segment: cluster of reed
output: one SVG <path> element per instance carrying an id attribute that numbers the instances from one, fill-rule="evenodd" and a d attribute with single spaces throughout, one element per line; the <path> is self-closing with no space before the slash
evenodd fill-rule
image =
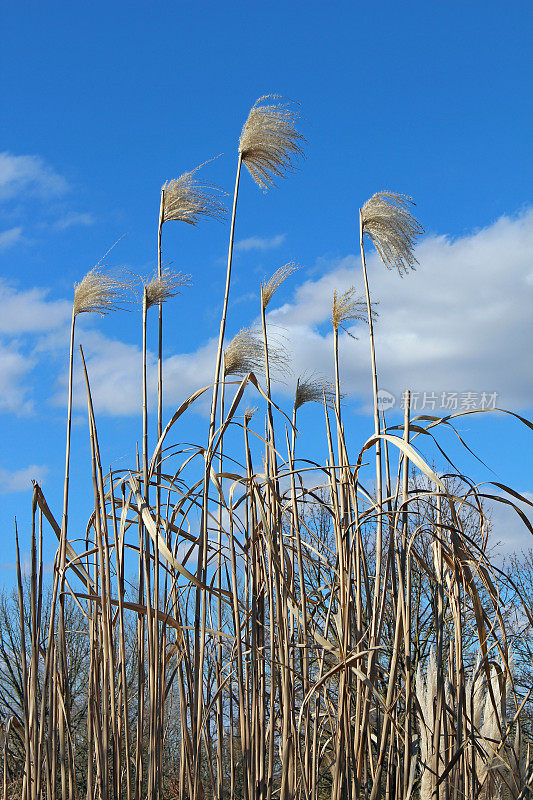
<path id="1" fill-rule="evenodd" d="M 97 266 L 75 288 L 71 335 L 64 504 L 60 524 L 38 485 L 34 485 L 31 574 L 27 591 L 19 568 L 19 597 L 22 652 L 21 714 L 12 716 L 4 730 L 4 798 L 43 799 L 245 798 L 249 800 L 345 798 L 447 800 L 526 796 L 533 776 L 523 721 L 528 705 L 515 690 L 499 584 L 504 578 L 488 559 L 484 494 L 465 479 L 439 476 L 423 459 L 413 442 L 418 437 L 433 437 L 439 425 L 452 426 L 451 418 L 411 417 L 407 399 L 403 425 L 388 427 L 378 404 L 378 375 L 365 249 L 371 241 L 385 266 L 406 273 L 415 265 L 414 244 L 422 229 L 413 216 L 411 199 L 391 192 L 378 192 L 359 209 L 363 297 L 351 289 L 332 298 L 334 381 L 309 376 L 298 379 L 292 413 L 286 414 L 272 399 L 271 384 L 277 370 L 286 370 L 287 356 L 268 334 L 267 305 L 295 265 L 285 265 L 260 287 L 259 324 L 226 342 L 236 212 L 242 164 L 264 191 L 295 166 L 304 145 L 294 105 L 263 97 L 251 109 L 239 141 L 225 287 L 213 382 L 186 398 L 163 428 L 163 307 L 187 279 L 162 268 L 162 228 L 171 219 L 190 223 L 224 214 L 220 192 L 190 172 L 163 185 L 159 216 L 157 273 L 142 284 L 143 377 L 143 445 L 131 470 L 103 472 L 87 367 L 81 353 L 87 391 L 94 503 L 85 531 L 72 531 L 68 519 L 70 441 L 75 325 L 79 313 L 107 313 L 119 305 L 124 282 Z M 343 416 L 338 335 L 357 320 L 369 333 L 375 431 L 356 454 L 348 450 Z M 66 612 L 73 602 L 82 613 L 90 650 L 86 692 L 72 697 Z M 309 460 L 297 431 L 303 408 L 309 401 L 322 405 L 327 459 L 322 465 Z M 150 450 L 146 355 L 151 307 L 158 312 L 158 392 L 156 436 Z M 192 407 L 211 393 L 207 439 L 197 447 L 172 445 L 171 437 Z M 59 537 L 48 620 L 42 618 L 42 537 L 45 526 Z M 369 450 L 375 454 L 375 480 L 365 486 L 361 476 Z M 244 391 L 255 392 L 264 413 L 242 407 Z M 18 736 L 24 761 L 17 776 L 11 763 Z M 82 726 L 73 724 L 73 709 L 84 709 Z M 510 505 L 520 496 L 509 491 Z"/>

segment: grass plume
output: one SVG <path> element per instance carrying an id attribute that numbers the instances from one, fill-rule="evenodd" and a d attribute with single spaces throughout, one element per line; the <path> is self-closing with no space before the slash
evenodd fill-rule
<path id="1" fill-rule="evenodd" d="M 296 123 L 299 117 L 293 102 L 285 100 L 279 95 L 266 95 L 259 98 L 250 111 L 242 130 L 239 142 L 239 152 L 253 180 L 265 191 L 274 184 L 274 179 L 295 170 L 299 158 L 304 157 L 303 145 L 306 141 L 304 136 L 296 129 Z"/>
<path id="2" fill-rule="evenodd" d="M 363 234 L 367 234 L 372 241 L 383 263 L 390 269 L 397 269 L 400 275 L 406 274 L 418 262 L 413 251 L 417 237 L 424 233 L 424 229 L 409 210 L 415 204 L 411 197 L 398 193 L 386 190 L 376 193 L 366 201 L 362 208 L 362 226 Z"/>
<path id="3" fill-rule="evenodd" d="M 275 293 L 286 279 L 298 269 L 298 266 L 292 261 L 277 269 L 276 271 L 267 282 L 261 285 L 261 295 L 262 305 L 265 310 Z"/>
<path id="4" fill-rule="evenodd" d="M 191 279 L 189 275 L 185 275 L 180 272 L 173 272 L 168 268 L 164 268 L 160 277 L 157 274 L 144 284 L 144 289 L 147 308 L 158 305 L 179 294 L 181 287 L 190 285 Z"/>
<path id="5" fill-rule="evenodd" d="M 176 178 L 168 181 L 162 186 L 161 215 L 161 222 L 173 221 L 181 221 L 195 226 L 201 218 L 224 219 L 227 213 L 227 209 L 220 200 L 226 193 L 215 184 L 197 179 L 196 174 L 208 161 L 187 172 Z"/>
<path id="6" fill-rule="evenodd" d="M 294 407 L 296 411 L 307 402 L 315 402 L 328 405 L 332 405 L 335 400 L 335 385 L 332 380 L 321 376 L 313 375 L 308 376 L 300 376 L 297 382 L 294 401 Z"/>

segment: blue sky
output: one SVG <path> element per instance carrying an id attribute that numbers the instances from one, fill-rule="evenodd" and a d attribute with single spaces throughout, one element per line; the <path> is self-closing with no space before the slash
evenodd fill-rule
<path id="1" fill-rule="evenodd" d="M 374 192 L 385 187 L 412 195 L 427 234 L 418 251 L 419 269 L 402 281 L 370 257 L 372 289 L 380 303 L 378 346 L 383 386 L 397 396 L 408 386 L 421 392 L 497 392 L 502 405 L 525 414 L 533 404 L 530 349 L 533 278 L 533 213 L 531 209 L 531 3 L 501 2 L 264 3 L 1 3 L 0 284 L 4 313 L 0 317 L 0 379 L 2 564 L 13 564 L 12 519 L 16 512 L 25 537 L 29 506 L 28 477 L 42 475 L 46 494 L 59 517 L 62 479 L 67 324 L 73 284 L 124 234 L 108 261 L 145 275 L 154 268 L 160 184 L 223 152 L 202 176 L 232 191 L 238 134 L 255 98 L 272 91 L 301 102 L 308 156 L 301 169 L 265 196 L 245 174 L 242 180 L 236 231 L 237 244 L 228 334 L 257 318 L 259 281 L 292 258 L 302 266 L 277 294 L 271 318 L 287 338 L 297 371 L 331 372 L 328 306 L 333 288 L 360 284 L 356 245 L 357 208 Z M 227 225 L 208 221 L 197 228 L 171 223 L 164 227 L 164 261 L 192 275 L 194 285 L 167 307 L 168 415 L 179 400 L 209 378 L 223 292 Z M 140 329 L 138 312 L 82 322 L 79 334 L 88 354 L 105 463 L 131 465 L 140 427 L 135 398 Z M 502 481 L 524 492 L 533 492 L 530 433 L 510 419 L 466 419 L 460 427 Z M 367 340 L 361 330 L 357 342 L 344 336 L 342 352 L 354 447 L 370 434 Z M 73 480 L 88 489 L 74 490 L 74 522 L 85 520 L 91 501 L 84 398 L 80 390 L 75 405 Z M 179 437 L 200 440 L 206 423 L 194 414 Z M 460 465 L 480 480 L 492 477 L 466 456 Z M 288 407 L 293 386 L 290 381 L 277 394 Z M 306 418 L 311 430 L 317 414 L 310 410 Z M 502 535 L 515 536 L 502 521 Z"/>

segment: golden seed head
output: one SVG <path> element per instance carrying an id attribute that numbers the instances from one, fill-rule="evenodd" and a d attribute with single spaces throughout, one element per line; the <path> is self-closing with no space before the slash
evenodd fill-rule
<path id="1" fill-rule="evenodd" d="M 162 272 L 161 276 L 156 275 L 146 282 L 144 285 L 145 300 L 147 308 L 157 305 L 179 294 L 179 289 L 183 286 L 190 285 L 191 281 L 190 276 L 177 272 L 173 272 L 168 268 L 164 268 Z"/>
<path id="2" fill-rule="evenodd" d="M 223 219 L 227 212 L 226 207 L 221 203 L 219 198 L 226 195 L 222 189 L 214 184 L 195 179 L 195 174 L 204 164 L 210 162 L 205 162 L 193 170 L 183 174 L 179 177 L 166 182 L 162 187 L 162 222 L 166 222 L 171 220 L 182 221 L 195 226 L 201 217 L 220 219 Z"/>
<path id="3" fill-rule="evenodd" d="M 400 275 L 406 274 L 418 263 L 413 251 L 416 237 L 424 233 L 424 229 L 410 212 L 410 207 L 414 205 L 414 201 L 408 196 L 386 190 L 378 192 L 365 202 L 361 210 L 362 222 L 362 233 L 369 235 L 383 263 L 390 269 L 396 268 Z"/>
<path id="4" fill-rule="evenodd" d="M 289 276 L 299 268 L 295 263 L 291 261 L 277 270 L 266 283 L 262 284 L 261 291 L 262 306 L 266 309 L 270 301 L 275 293 L 284 281 Z"/>
<path id="5" fill-rule="evenodd" d="M 243 328 L 232 339 L 224 351 L 224 372 L 225 376 L 232 375 L 242 375 L 252 372 L 260 371 L 264 370 L 264 346 L 257 332 L 251 328 Z"/>
<path id="6" fill-rule="evenodd" d="M 304 157 L 302 146 L 306 141 L 304 136 L 298 132 L 295 126 L 299 116 L 295 110 L 293 102 L 287 101 L 277 95 L 265 95 L 257 100 L 251 110 L 242 130 L 239 141 L 239 152 L 253 180 L 265 191 L 274 184 L 274 177 L 282 177 L 288 172 L 294 171 L 299 157 Z M 284 102 L 268 103 L 280 99 Z"/>
<path id="7" fill-rule="evenodd" d="M 332 315 L 331 319 L 334 329 L 337 330 L 346 322 L 359 321 L 368 321 L 366 300 L 361 296 L 356 296 L 356 288 L 353 286 L 341 295 L 335 288 L 333 298 Z M 372 310 L 373 317 L 377 313 Z"/>
<path id="8" fill-rule="evenodd" d="M 109 272 L 103 270 L 97 266 L 88 272 L 80 283 L 74 285 L 74 295 L 73 312 L 74 316 L 83 313 L 96 313 L 102 316 L 119 308 L 120 301 L 124 299 L 124 293 L 131 288 L 131 283 Z"/>
<path id="9" fill-rule="evenodd" d="M 301 376 L 298 380 L 295 395 L 294 408 L 296 410 L 306 403 L 311 402 L 325 403 L 329 406 L 334 404 L 335 398 L 335 390 L 334 381 L 320 376 L 311 375 L 309 376 Z"/>

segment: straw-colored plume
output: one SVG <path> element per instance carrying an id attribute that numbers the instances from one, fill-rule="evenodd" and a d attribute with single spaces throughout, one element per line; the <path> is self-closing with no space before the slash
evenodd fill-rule
<path id="1" fill-rule="evenodd" d="M 298 380 L 295 395 L 294 408 L 297 410 L 306 403 L 311 402 L 326 403 L 326 405 L 333 405 L 335 398 L 335 387 L 334 382 L 329 379 L 320 376 L 313 375 L 309 376 L 301 376 Z"/>
<path id="2" fill-rule="evenodd" d="M 173 220 L 185 222 L 192 225 L 196 225 L 201 217 L 223 219 L 227 212 L 226 207 L 220 202 L 220 198 L 226 194 L 221 188 L 214 184 L 195 179 L 195 174 L 204 164 L 210 162 L 205 162 L 193 170 L 183 174 L 177 178 L 166 182 L 162 187 L 162 222 Z"/>
<path id="3" fill-rule="evenodd" d="M 278 269 L 266 283 L 262 284 L 261 289 L 261 295 L 262 305 L 265 310 L 274 294 L 285 280 L 289 276 L 299 268 L 295 263 L 291 261 Z"/>
<path id="4" fill-rule="evenodd" d="M 260 331 L 253 328 L 244 328 L 233 337 L 224 352 L 224 375 L 244 375 L 250 372 L 264 372 L 265 366 L 265 359 L 264 344 Z M 271 374 L 280 376 L 287 372 L 289 360 L 286 349 L 281 344 L 269 344 L 268 354 L 269 360 L 269 367 Z"/>
<path id="5" fill-rule="evenodd" d="M 418 262 L 413 253 L 416 237 L 424 233 L 424 229 L 410 212 L 410 207 L 414 205 L 413 199 L 405 195 L 389 191 L 379 191 L 365 202 L 361 211 L 362 215 L 362 231 L 370 237 L 383 263 L 390 269 L 396 268 L 400 275 L 406 274 Z"/>
<path id="6" fill-rule="evenodd" d="M 294 108 L 294 103 L 285 100 L 278 95 L 265 95 L 257 100 L 251 110 L 242 130 L 239 142 L 239 152 L 253 180 L 265 191 L 274 184 L 274 177 L 283 177 L 287 172 L 294 171 L 298 158 L 304 156 L 302 146 L 306 141 L 304 136 L 298 132 L 295 126 L 299 116 Z M 280 99 L 284 102 L 271 102 Z"/>
<path id="7" fill-rule="evenodd" d="M 415 680 L 415 690 L 419 705 L 421 714 L 419 721 L 420 741 L 420 753 L 422 769 L 420 787 L 420 800 L 431 800 L 436 782 L 432 767 L 434 758 L 433 739 L 435 727 L 435 699 L 437 695 L 437 666 L 435 649 L 431 648 L 425 679 L 422 670 L 422 664 L 419 662 Z"/>
<path id="8" fill-rule="evenodd" d="M 156 275 L 146 282 L 144 286 L 145 300 L 147 308 L 160 304 L 177 295 L 182 286 L 190 285 L 191 281 L 190 276 L 177 272 L 173 272 L 166 267 L 162 272 L 161 276 Z"/>
<path id="9" fill-rule="evenodd" d="M 73 312 L 74 316 L 83 313 L 96 313 L 102 316 L 110 312 L 118 309 L 126 291 L 132 289 L 129 282 L 109 272 L 104 271 L 98 267 L 94 267 L 85 276 L 80 283 L 74 285 L 74 295 Z"/>
<path id="10" fill-rule="evenodd" d="M 341 295 L 335 288 L 333 298 L 332 315 L 331 320 L 335 331 L 345 323 L 355 321 L 368 321 L 366 301 L 363 297 L 356 296 L 356 288 L 353 286 Z M 372 310 L 373 318 L 378 313 Z"/>
<path id="11" fill-rule="evenodd" d="M 244 415 L 244 420 L 246 424 L 250 424 L 249 423 L 252 419 L 254 415 L 257 411 L 259 407 L 252 407 L 248 406 L 245 410 Z"/>
<path id="12" fill-rule="evenodd" d="M 226 376 L 231 375 L 243 375 L 250 372 L 260 371 L 264 370 L 264 349 L 263 344 L 256 331 L 250 328 L 244 328 L 235 335 L 224 351 L 224 373 Z"/>

